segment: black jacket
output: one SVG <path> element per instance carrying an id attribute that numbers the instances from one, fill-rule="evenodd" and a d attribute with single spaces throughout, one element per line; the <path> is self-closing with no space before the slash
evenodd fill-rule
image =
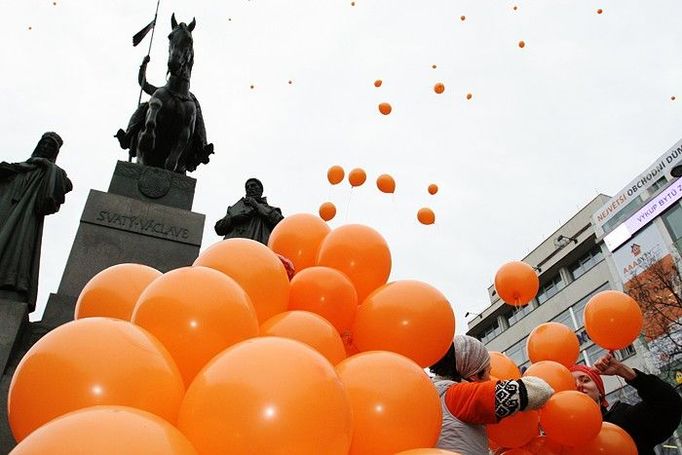
<path id="1" fill-rule="evenodd" d="M 632 381 L 625 381 L 636 389 L 642 401 L 634 405 L 617 402 L 604 414 L 604 421 L 618 425 L 628 433 L 636 443 L 639 455 L 654 455 L 654 446 L 663 442 L 670 437 L 679 424 L 682 416 L 682 399 L 674 388 L 654 375 L 647 374 L 635 369 L 637 375 Z"/>

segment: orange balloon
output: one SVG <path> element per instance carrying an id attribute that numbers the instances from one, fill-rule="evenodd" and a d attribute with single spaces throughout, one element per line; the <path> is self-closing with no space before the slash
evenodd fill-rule
<path id="1" fill-rule="evenodd" d="M 585 329 L 593 342 L 608 350 L 618 350 L 629 346 L 640 334 L 643 324 L 643 317 L 640 307 L 634 299 L 623 292 L 612 290 L 606 290 L 598 293 L 589 300 L 584 310 Z"/>
<path id="2" fill-rule="evenodd" d="M 328 169 L 327 173 L 327 177 L 330 184 L 335 185 L 340 183 L 343 179 L 345 175 L 344 169 L 341 166 L 335 165 Z"/>
<path id="3" fill-rule="evenodd" d="M 180 374 L 170 355 L 157 339 L 143 329 L 129 322 L 116 319 L 92 317 L 70 322 L 56 328 L 44 336 L 28 351 L 19 364 L 11 381 L 8 400 L 9 421 L 15 440 L 20 441 L 37 428 L 54 418 L 72 411 L 96 405 L 122 405 L 143 409 L 174 423 L 185 390 Z"/>
<path id="4" fill-rule="evenodd" d="M 390 114 L 392 110 L 392 106 L 388 103 L 384 102 L 379 104 L 378 108 L 381 114 L 385 115 L 389 115 Z"/>
<path id="5" fill-rule="evenodd" d="M 345 360 L 338 365 L 337 370 L 350 399 L 354 423 L 352 444 L 348 455 L 363 454 L 393 454 L 405 450 L 424 447 L 434 447 L 440 434 L 442 416 L 439 396 L 427 375 L 417 364 L 402 356 L 388 352 L 368 352 L 359 354 Z"/>
<path id="6" fill-rule="evenodd" d="M 508 357 L 504 354 L 494 351 L 489 352 L 491 359 L 491 375 L 501 380 L 516 379 L 521 379 L 521 374 L 516 364 Z"/>
<path id="7" fill-rule="evenodd" d="M 428 187 L 428 193 L 432 195 L 435 195 L 438 191 L 439 190 L 438 185 L 434 184 L 430 184 Z"/>
<path id="8" fill-rule="evenodd" d="M 319 216 L 325 221 L 329 221 L 335 217 L 337 211 L 336 207 L 333 203 L 329 202 L 324 202 L 319 208 Z"/>
<path id="9" fill-rule="evenodd" d="M 334 326 L 321 316 L 307 311 L 288 311 L 274 316 L 262 324 L 260 328 L 261 336 L 276 336 L 298 340 L 312 347 L 324 356 L 331 364 L 335 365 L 346 358 L 346 354 L 343 341 Z"/>
<path id="10" fill-rule="evenodd" d="M 328 225 L 312 214 L 302 213 L 288 216 L 277 224 L 270 235 L 268 246 L 276 253 L 286 257 L 293 262 L 296 273 L 315 265 L 320 245 L 322 241 L 331 230 Z"/>
<path id="11" fill-rule="evenodd" d="M 405 451 L 402 451 L 395 455 L 462 455 L 458 452 L 455 452 L 447 450 L 434 448 L 421 448 L 419 449 L 413 449 Z"/>
<path id="12" fill-rule="evenodd" d="M 184 435 L 167 421 L 150 413 L 135 408 L 120 406 L 95 406 L 66 414 L 51 421 L 37 429 L 22 441 L 11 453 L 15 455 L 36 455 L 40 454 L 61 455 L 86 454 L 109 455 L 144 455 L 157 454 L 180 455 L 197 455 L 196 451 Z"/>
<path id="13" fill-rule="evenodd" d="M 249 239 L 231 238 L 214 244 L 202 253 L 194 262 L 194 266 L 205 266 L 221 271 L 235 280 L 248 294 L 255 309 L 260 323 L 285 310 L 288 302 L 289 286 L 289 280 L 285 267 L 275 253 L 260 243 Z"/>
<path id="14" fill-rule="evenodd" d="M 533 363 L 545 360 L 551 360 L 559 363 L 567 367 L 574 365 L 579 355 L 580 344 L 578 339 L 573 330 L 563 324 L 554 322 L 547 322 L 539 325 L 532 330 L 527 340 L 527 351 L 530 359 Z"/>
<path id="15" fill-rule="evenodd" d="M 435 214 L 432 209 L 424 207 L 419 210 L 417 214 L 417 218 L 420 223 L 425 225 L 429 225 L 434 224 L 435 220 Z"/>
<path id="16" fill-rule="evenodd" d="M 352 283 L 343 273 L 331 268 L 318 266 L 306 269 L 295 276 L 292 280 L 288 309 L 309 311 L 318 314 L 330 322 L 340 334 L 348 336 L 355 317 L 358 303 L 357 294 Z"/>
<path id="17" fill-rule="evenodd" d="M 472 94 L 471 93 L 467 93 L 466 98 L 468 100 L 470 100 L 472 98 Z"/>
<path id="18" fill-rule="evenodd" d="M 382 80 L 375 80 L 374 85 L 374 86 L 378 88 L 379 86 L 380 88 L 382 84 Z"/>
<path id="19" fill-rule="evenodd" d="M 562 391 L 556 393 L 548 400 L 540 411 L 540 423 L 544 432 L 548 438 L 559 444 L 571 447 L 580 446 L 585 444 L 597 436 L 601 428 L 602 420 L 601 412 L 597 403 L 587 395 L 578 391 Z"/>
<path id="20" fill-rule="evenodd" d="M 367 176 L 364 170 L 360 168 L 355 168 L 350 171 L 348 176 L 348 180 L 352 187 L 356 187 L 360 186 L 365 183 Z"/>
<path id="21" fill-rule="evenodd" d="M 362 302 L 367 295 L 382 285 L 386 283 L 391 271 L 391 254 L 384 238 L 375 230 L 367 226 L 356 224 L 350 224 L 341 226 L 331 231 L 321 243 L 317 260 L 318 265 L 334 268 L 345 274 L 354 285 L 358 295 L 358 301 Z"/>
<path id="22" fill-rule="evenodd" d="M 386 174 L 381 174 L 377 179 L 376 183 L 379 190 L 384 193 L 395 193 L 395 181 L 390 175 Z"/>
<path id="23" fill-rule="evenodd" d="M 600 8 L 598 9 L 597 10 L 597 14 L 602 14 L 603 12 L 604 11 Z"/>
<path id="24" fill-rule="evenodd" d="M 637 455 L 638 451 L 635 442 L 629 434 L 617 425 L 607 422 L 603 422 L 599 434 L 593 439 L 586 444 L 578 447 L 570 448 L 565 455 Z"/>
<path id="25" fill-rule="evenodd" d="M 233 279 L 222 273 L 210 268 L 197 266 L 180 268 L 167 273 L 150 285 L 141 295 L 133 315 L 132 322 L 146 329 L 164 345 L 175 361 L 183 378 L 185 386 L 189 386 L 200 369 L 217 354 L 226 348 L 238 342 L 258 335 L 258 322 L 255 310 L 247 294 Z"/>
<path id="26" fill-rule="evenodd" d="M 105 317 L 111 317 L 128 321 L 130 320 L 136 301 L 144 289 L 155 279 L 163 275 L 160 271 L 142 264 L 125 263 L 112 266 L 96 274 L 84 287 L 77 301 L 75 309 L 75 319 L 100 316 Z"/>
<path id="27" fill-rule="evenodd" d="M 525 43 L 522 39 L 518 44 L 519 48 L 523 48 L 525 47 Z"/>
<path id="28" fill-rule="evenodd" d="M 524 372 L 523 376 L 534 376 L 545 380 L 554 390 L 556 392 L 567 390 L 576 390 L 576 385 L 574 377 L 567 367 L 557 362 L 549 360 L 534 363 Z"/>
<path id="29" fill-rule="evenodd" d="M 538 436 L 522 448 L 534 455 L 564 455 L 564 447 L 557 443 L 552 441 L 545 436 Z"/>
<path id="30" fill-rule="evenodd" d="M 441 94 L 444 92 L 445 88 L 444 84 L 440 82 L 439 82 L 434 85 L 434 92 L 437 94 Z"/>
<path id="31" fill-rule="evenodd" d="M 534 269 L 529 265 L 520 261 L 512 261 L 501 266 L 498 270 L 495 276 L 495 288 L 500 298 L 508 304 L 515 306 L 521 306 L 525 305 L 535 297 L 539 289 L 539 279 Z"/>
<path id="32" fill-rule="evenodd" d="M 383 350 L 399 353 L 411 359 L 423 367 L 430 366 L 443 357 L 451 345 L 455 329 L 455 318 L 452 308 L 444 295 L 432 286 L 422 282 L 411 280 L 404 280 L 387 284 L 374 292 L 359 306 L 352 332 L 353 342 L 360 351 Z"/>
<path id="33" fill-rule="evenodd" d="M 539 429 L 539 415 L 537 411 L 530 410 L 530 411 L 519 412 L 508 417 L 501 419 L 499 423 L 487 425 L 488 437 L 500 446 L 510 448 L 517 448 L 525 445 L 538 435 Z"/>
<path id="34" fill-rule="evenodd" d="M 201 454 L 319 454 L 344 455 L 348 453 L 352 435 L 352 418 L 349 398 L 333 366 L 318 352 L 301 342 L 279 337 L 261 337 L 247 340 L 232 346 L 215 357 L 197 376 L 187 392 L 179 413 L 178 426 Z"/>

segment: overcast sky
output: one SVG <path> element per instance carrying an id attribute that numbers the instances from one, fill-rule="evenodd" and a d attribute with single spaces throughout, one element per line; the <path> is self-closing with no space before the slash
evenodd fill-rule
<path id="1" fill-rule="evenodd" d="M 520 259 L 600 192 L 613 195 L 682 136 L 682 2 L 672 0 L 646 1 L 358 0 L 268 0 L 189 1 L 162 0 L 148 75 L 150 83 L 163 85 L 171 12 L 181 21 L 197 20 L 192 90 L 202 104 L 209 141 L 216 146 L 211 162 L 190 175 L 198 180 L 193 210 L 207 215 L 202 249 L 219 240 L 212 225 L 242 193 L 245 179 L 255 175 L 263 181 L 269 201 L 287 213 L 312 212 L 329 199 L 339 211 L 331 226 L 354 222 L 372 225 L 387 238 L 393 257 L 392 279 L 420 279 L 440 289 L 455 307 L 459 332 L 465 331 L 464 312 L 481 310 L 489 304 L 486 289 L 502 262 Z M 38 305 L 41 312 L 50 292 L 56 292 L 89 190 L 106 191 L 117 159 L 128 158 L 111 135 L 126 124 L 137 103 L 136 71 L 147 50 L 149 36 L 135 49 L 130 37 L 152 19 L 156 1 L 0 0 L 1 31 L 0 116 L 3 144 L 0 159 L 13 162 L 27 159 L 43 131 L 56 130 L 66 141 L 57 163 L 67 171 L 75 186 L 59 213 L 46 218 Z M 326 181 L 326 169 L 334 164 L 368 171 L 368 183 L 351 191 L 347 182 L 332 188 Z M 381 173 L 390 173 L 398 183 L 394 198 L 378 192 L 374 181 Z M 425 205 L 436 211 L 436 225 L 424 227 L 416 221 L 416 211 Z M 385 117 L 376 110 L 379 102 L 390 102 L 394 111 Z M 441 192 L 431 197 L 426 190 L 430 183 L 438 184 Z M 446 85 L 440 96 L 432 89 L 437 81 Z"/>

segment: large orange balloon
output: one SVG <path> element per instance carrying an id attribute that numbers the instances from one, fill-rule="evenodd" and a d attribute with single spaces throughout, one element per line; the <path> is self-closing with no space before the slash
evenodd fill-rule
<path id="1" fill-rule="evenodd" d="M 491 363 L 491 375 L 501 380 L 516 379 L 521 379 L 521 374 L 519 368 L 507 355 L 494 351 L 490 351 Z"/>
<path id="2" fill-rule="evenodd" d="M 634 299 L 623 292 L 613 290 L 601 291 L 591 298 L 585 307 L 584 314 L 585 327 L 588 334 L 595 343 L 608 350 L 618 350 L 627 347 L 639 336 L 643 325 L 643 317 L 640 307 Z"/>
<path id="3" fill-rule="evenodd" d="M 539 429 L 539 415 L 537 411 L 531 410 L 517 413 L 511 416 L 501 419 L 500 423 L 487 425 L 488 437 L 500 446 L 510 448 L 517 448 L 525 445 L 538 435 Z"/>
<path id="4" fill-rule="evenodd" d="M 180 268 L 167 273 L 152 283 L 141 295 L 133 315 L 132 322 L 146 329 L 160 340 L 173 357 L 183 377 L 184 382 L 187 387 L 201 368 L 212 358 L 226 348 L 238 342 L 258 335 L 258 322 L 256 313 L 247 294 L 233 279 L 222 273 L 206 267 L 197 266 Z"/>
<path id="5" fill-rule="evenodd" d="M 337 211 L 336 207 L 333 203 L 329 202 L 325 202 L 319 206 L 319 216 L 325 221 L 329 221 L 335 217 Z"/>
<path id="6" fill-rule="evenodd" d="M 561 391 L 553 395 L 540 410 L 540 425 L 548 438 L 562 445 L 573 447 L 583 445 L 595 438 L 601 429 L 602 419 L 600 408 L 594 400 L 584 393 L 577 391 Z"/>
<path id="7" fill-rule="evenodd" d="M 455 329 L 455 318 L 452 308 L 444 295 L 432 286 L 422 282 L 411 280 L 404 280 L 387 284 L 374 292 L 359 306 L 352 332 L 353 342 L 360 351 L 385 350 L 401 354 L 426 367 L 433 364 L 443 357 L 451 345 Z"/>
<path id="8" fill-rule="evenodd" d="M 545 436 L 538 436 L 522 448 L 534 455 L 565 455 L 563 446 L 549 439 Z"/>
<path id="9" fill-rule="evenodd" d="M 557 362 L 547 360 L 534 363 L 524 372 L 523 376 L 533 376 L 538 377 L 546 381 L 554 390 L 556 392 L 567 390 L 576 390 L 575 380 L 570 370 L 563 365 Z"/>
<path id="10" fill-rule="evenodd" d="M 138 297 L 147 286 L 155 279 L 162 275 L 160 271 L 142 264 L 125 263 L 112 266 L 96 274 L 84 287 L 77 301 L 75 309 L 75 319 L 100 316 L 105 317 L 111 317 L 129 321 Z"/>
<path id="11" fill-rule="evenodd" d="M 150 413 L 135 408 L 120 406 L 95 406 L 66 414 L 47 423 L 33 432 L 12 451 L 12 455 L 37 455 L 41 454 L 58 455 L 90 454 L 105 455 L 159 455 L 163 454 L 174 455 L 197 455 L 196 451 L 184 435 L 167 421 Z"/>
<path id="12" fill-rule="evenodd" d="M 277 336 L 301 341 L 315 349 L 334 365 L 345 359 L 346 355 L 344 344 L 337 330 L 325 319 L 317 314 L 306 311 L 288 311 L 274 316 L 260 326 L 261 336 Z"/>
<path id="13" fill-rule="evenodd" d="M 559 363 L 567 367 L 569 367 L 575 364 L 579 354 L 580 344 L 575 332 L 564 324 L 553 322 L 547 322 L 539 325 L 532 330 L 527 340 L 527 351 L 531 362 L 537 362 L 545 360 L 551 360 Z"/>
<path id="14" fill-rule="evenodd" d="M 396 185 L 393 177 L 387 174 L 381 174 L 377 179 L 376 183 L 379 190 L 384 193 L 394 193 Z"/>
<path id="15" fill-rule="evenodd" d="M 260 243 L 249 239 L 232 238 L 218 242 L 200 254 L 193 264 L 197 266 L 206 266 L 220 271 L 231 277 L 247 292 L 255 309 L 260 323 L 285 310 L 288 302 L 289 286 L 289 280 L 285 267 L 275 253 Z"/>
<path id="16" fill-rule="evenodd" d="M 344 273 L 351 281 L 355 287 L 358 295 L 358 301 L 362 302 L 367 295 L 382 285 L 386 283 L 391 271 L 391 255 L 385 239 L 375 230 L 367 226 L 356 224 L 342 225 L 329 233 L 321 243 L 318 255 L 317 264 L 323 266 L 334 268 Z"/>
<path id="17" fill-rule="evenodd" d="M 328 180 L 330 184 L 335 185 L 339 183 L 344 179 L 345 173 L 344 169 L 341 166 L 335 165 L 328 169 L 327 176 Z"/>
<path id="18" fill-rule="evenodd" d="M 295 267 L 295 271 L 299 272 L 308 267 L 315 265 L 320 245 L 322 241 L 331 230 L 328 225 L 312 214 L 302 213 L 288 216 L 277 224 L 270 235 L 268 246 L 275 252 L 291 260 Z"/>
<path id="19" fill-rule="evenodd" d="M 247 340 L 237 344 L 219 354 L 199 373 L 187 392 L 179 414 L 178 427 L 189 439 L 201 454 L 315 454 L 346 455 L 350 446 L 352 434 L 352 418 L 349 398 L 333 366 L 318 352 L 301 342 L 279 337 L 263 337 Z"/>
<path id="20" fill-rule="evenodd" d="M 310 311 L 323 317 L 331 323 L 341 335 L 349 336 L 351 327 L 355 318 L 358 303 L 356 291 L 352 283 L 343 273 L 331 268 L 318 266 L 306 269 L 298 274 L 292 279 L 288 309 Z"/>
<path id="21" fill-rule="evenodd" d="M 416 364 L 410 360 L 397 354 L 377 351 L 358 354 L 345 360 L 337 366 L 337 370 L 350 398 L 354 420 L 353 439 L 349 455 L 361 454 L 386 455 L 413 448 L 432 447 L 436 444 L 440 433 L 442 416 L 439 396 L 425 372 Z"/>
<path id="22" fill-rule="evenodd" d="M 593 439 L 586 444 L 578 447 L 573 447 L 566 452 L 566 455 L 637 455 L 638 451 L 635 442 L 629 434 L 617 425 L 603 421 L 599 434 Z"/>
<path id="23" fill-rule="evenodd" d="M 356 187 L 360 186 L 365 183 L 367 177 L 366 173 L 363 169 L 359 168 L 354 168 L 349 172 L 348 179 L 351 186 Z"/>
<path id="24" fill-rule="evenodd" d="M 420 223 L 425 225 L 429 225 L 434 224 L 435 220 L 435 214 L 432 209 L 426 207 L 418 209 L 417 218 Z"/>
<path id="25" fill-rule="evenodd" d="M 20 441 L 37 428 L 54 418 L 72 411 L 95 405 L 124 405 L 146 410 L 174 423 L 185 389 L 179 372 L 170 355 L 157 339 L 143 329 L 129 322 L 116 319 L 92 317 L 70 322 L 58 327 L 39 340 L 27 353 L 18 365 L 10 385 L 8 403 L 10 427 L 16 440 Z"/>
<path id="26" fill-rule="evenodd" d="M 505 264 L 499 268 L 495 276 L 495 288 L 500 298 L 508 304 L 516 306 L 523 306 L 532 300 L 536 295 L 539 289 L 539 279 L 534 269 L 529 265 L 520 261 L 513 261 Z"/>

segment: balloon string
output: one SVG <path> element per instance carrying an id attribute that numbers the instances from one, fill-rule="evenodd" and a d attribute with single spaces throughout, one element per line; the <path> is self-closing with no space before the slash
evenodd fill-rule
<path id="1" fill-rule="evenodd" d="M 350 192 L 347 203 L 345 218 L 345 221 L 347 224 L 348 220 L 350 208 L 350 205 L 353 193 L 353 188 L 351 185 Z"/>

